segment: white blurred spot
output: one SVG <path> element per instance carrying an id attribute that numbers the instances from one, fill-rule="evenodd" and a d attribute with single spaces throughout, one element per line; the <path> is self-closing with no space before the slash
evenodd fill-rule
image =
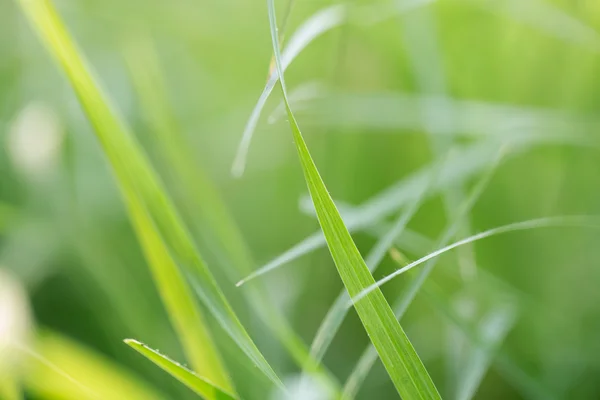
<path id="1" fill-rule="evenodd" d="M 17 360 L 17 348 L 20 348 L 27 340 L 31 325 L 29 307 L 25 290 L 16 279 L 11 276 L 4 270 L 0 269 L 0 371 L 5 368 L 9 371 L 14 371 Z"/>
<path id="2" fill-rule="evenodd" d="M 271 395 L 271 400 L 326 400 L 330 398 L 327 390 L 325 386 L 309 376 L 296 374 L 286 378 L 284 383 L 288 391 L 284 393 L 280 388 Z"/>
<path id="3" fill-rule="evenodd" d="M 8 152 L 16 169 L 29 178 L 38 178 L 43 177 L 53 170 L 56 165 L 59 155 L 61 142 L 63 138 L 63 130 L 57 116 L 53 110 L 45 104 L 33 102 L 24 107 L 14 120 L 10 126 L 6 143 Z"/>

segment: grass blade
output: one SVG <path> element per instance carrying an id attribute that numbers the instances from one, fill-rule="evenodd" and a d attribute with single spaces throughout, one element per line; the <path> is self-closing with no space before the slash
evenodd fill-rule
<path id="1" fill-rule="evenodd" d="M 334 5 L 321 10 L 305 21 L 305 22 L 291 37 L 288 45 L 282 54 L 283 65 L 282 69 L 285 70 L 289 65 L 298 55 L 306 47 L 316 38 L 329 30 L 341 25 L 345 19 L 347 11 L 347 7 L 343 5 Z M 234 177 L 241 177 L 245 169 L 247 156 L 252 137 L 263 109 L 279 78 L 279 72 L 273 71 L 254 108 L 248 121 L 247 122 L 233 163 L 231 172 Z"/>
<path id="2" fill-rule="evenodd" d="M 402 232 L 410 220 L 418 210 L 424 200 L 429 187 L 425 187 L 420 195 L 409 205 L 407 209 L 400 213 L 394 224 L 390 227 L 382 234 L 367 256 L 365 262 L 371 273 L 376 270 L 390 247 Z M 326 314 L 318 329 L 311 346 L 311 354 L 318 360 L 322 359 L 343 321 L 348 311 L 346 304 L 349 299 L 347 293 L 344 289 L 338 296 Z M 430 184 L 434 181 L 435 176 L 439 171 L 434 171 Z"/>
<path id="3" fill-rule="evenodd" d="M 133 339 L 126 339 L 124 342 L 138 352 L 185 385 L 199 395 L 205 398 L 210 398 L 220 400 L 233 400 L 238 398 L 229 393 L 191 371 L 180 364 L 161 354 L 157 351 L 140 342 Z M 210 393 L 210 396 L 206 396 L 206 393 Z"/>
<path id="4" fill-rule="evenodd" d="M 379 280 L 374 284 L 364 290 L 351 300 L 356 301 L 361 299 L 372 291 L 407 271 L 442 254 L 455 248 L 469 244 L 479 240 L 510 232 L 552 227 L 584 227 L 596 229 L 600 229 L 600 218 L 593 216 L 555 216 L 529 220 L 513 223 L 490 229 L 468 237 L 443 247 L 397 270 L 391 274 Z M 347 305 L 351 306 L 352 302 Z"/>
<path id="5" fill-rule="evenodd" d="M 137 34 L 125 51 L 134 84 L 137 89 L 148 124 L 156 142 L 156 147 L 170 170 L 165 172 L 177 193 L 182 193 L 183 205 L 195 228 L 206 242 L 206 247 L 217 253 L 217 259 L 224 260 L 218 264 L 222 269 L 233 284 L 242 276 L 251 273 L 254 264 L 250 250 L 246 244 L 235 220 L 221 198 L 219 191 L 201 167 L 197 165 L 175 118 L 171 105 L 168 101 L 167 88 L 158 54 L 149 37 Z M 243 294 L 253 309 L 281 342 L 299 366 L 314 374 L 332 390 L 339 390 L 339 383 L 311 357 L 307 348 L 300 337 L 296 334 L 260 285 L 249 285 L 243 289 Z"/>
<path id="6" fill-rule="evenodd" d="M 439 242 L 443 246 L 453 237 L 462 222 L 464 217 L 471 209 L 487 186 L 500 160 L 498 155 L 492 165 L 472 190 L 470 194 L 457 214 L 454 215 L 452 220 L 445 229 Z M 343 390 L 343 399 L 353 399 L 356 395 L 360 387 L 377 359 L 377 354 L 374 347 L 371 345 L 364 351 L 345 384 Z M 395 301 L 393 307 L 394 313 L 399 322 L 402 317 L 431 272 L 437 260 L 433 257 L 425 266 L 409 285 L 407 289 L 400 298 Z"/>
<path id="7" fill-rule="evenodd" d="M 164 249 L 157 250 L 146 248 L 148 252 L 157 251 L 164 260 L 169 253 L 173 258 L 174 262 L 193 282 L 194 289 L 216 319 L 246 355 L 274 384 L 281 385 L 280 380 L 254 344 L 230 306 L 198 252 L 186 228 L 161 184 L 135 140 L 117 116 L 96 83 L 51 4 L 48 0 L 21 0 L 20 4 L 36 30 L 68 77 L 100 141 L 117 177 L 121 189 L 128 203 L 131 219 L 138 222 L 138 236 L 141 229 L 148 229 L 146 237 L 139 237 L 144 244 L 164 242 Z M 207 366 L 199 372 L 226 389 L 230 389 L 227 376 Z M 179 287 L 186 287 L 175 269 L 165 267 L 170 277 L 176 280 Z M 169 309 L 173 318 L 180 318 L 183 324 L 187 318 L 178 314 L 177 307 Z M 191 304 L 187 291 L 171 294 L 176 297 L 185 296 Z M 216 351 L 213 346 L 204 343 L 203 352 Z M 207 330 L 196 320 L 198 332 Z M 174 305 L 165 300 L 167 307 Z M 161 286 L 166 282 L 156 281 Z"/>
<path id="8" fill-rule="evenodd" d="M 551 400 L 558 399 L 554 392 L 545 387 L 535 379 L 527 374 L 509 355 L 497 349 L 494 355 L 493 362 L 495 367 L 514 387 L 520 391 L 524 398 L 536 400 L 541 400 L 546 399 Z M 480 349 L 484 349 L 486 345 L 472 327 L 448 305 L 448 301 L 444 298 L 435 290 L 430 287 L 423 291 L 425 296 L 436 308 L 446 318 L 468 338 L 471 344 Z"/>
<path id="9" fill-rule="evenodd" d="M 436 167 L 433 163 L 384 190 L 362 204 L 343 213 L 346 226 L 350 232 L 356 232 L 374 225 L 402 207 L 413 201 L 428 183 L 429 178 Z M 451 154 L 444 164 L 440 173 L 432 184 L 428 193 L 429 197 L 453 185 L 459 184 L 476 175 L 493 164 L 501 142 L 492 140 L 472 145 L 466 148 Z M 238 286 L 278 268 L 316 249 L 323 247 L 326 243 L 325 238 L 322 232 L 317 232 L 303 240 L 254 272 L 239 282 Z M 526 143 L 519 142 L 514 144 L 511 141 L 511 156 L 517 155 L 529 147 Z"/>
<path id="10" fill-rule="evenodd" d="M 24 380 L 28 393 L 34 394 L 38 398 L 45 398 L 69 400 L 84 400 L 117 399 L 140 400 L 163 400 L 168 398 L 127 370 L 103 356 L 57 333 L 50 331 L 45 331 L 38 334 L 34 348 L 20 348 L 29 360 Z"/>
<path id="11" fill-rule="evenodd" d="M 189 289 L 179 271 L 177 266 L 153 224 L 151 219 L 135 194 L 123 189 L 133 224 L 143 248 L 147 260 L 153 271 L 155 279 L 159 283 L 159 291 L 176 326 L 179 338 L 185 346 L 186 352 L 200 373 L 208 372 L 215 381 L 228 387 L 232 387 L 217 350 L 203 320 L 203 317 L 194 302 Z M 202 394 L 208 399 L 217 399 L 211 390 Z M 206 345 L 205 350 L 202 345 Z"/>
<path id="12" fill-rule="evenodd" d="M 467 356 L 458 380 L 457 385 L 456 400 L 471 400 L 475 395 L 487 371 L 496 352 L 504 339 L 514 324 L 516 317 L 516 311 L 509 305 L 504 305 L 492 310 L 482 318 L 477 327 L 477 331 L 484 345 L 467 349 Z"/>
<path id="13" fill-rule="evenodd" d="M 432 136 L 470 137 L 477 138 L 497 137 L 526 140 L 541 144 L 550 143 L 599 147 L 599 143 L 594 134 L 600 122 L 595 116 L 579 113 L 567 112 L 559 109 L 519 106 L 474 100 L 459 100 L 446 95 L 418 95 L 394 92 L 377 92 L 365 94 L 342 92 L 333 92 L 327 96 L 323 96 L 313 99 L 307 104 L 299 100 L 304 115 L 314 125 L 339 128 L 349 127 L 356 128 L 364 128 L 372 134 L 383 131 L 387 135 L 403 134 L 407 132 L 426 130 Z M 437 110 L 435 116 L 430 117 L 436 124 L 436 129 L 429 128 L 434 123 L 425 121 L 422 110 Z M 444 118 L 452 122 L 444 125 Z M 443 129 L 438 128 L 437 124 L 443 125 Z M 389 110 L 403 110 L 400 112 L 393 112 Z"/>
<path id="14" fill-rule="evenodd" d="M 274 4 L 274 0 L 268 0 L 269 16 L 272 42 L 284 100 L 296 146 L 308 187 L 331 253 L 346 288 L 351 297 L 374 280 L 342 220 L 321 178 L 308 150 L 288 102 L 279 47 Z M 380 291 L 375 291 L 363 301 L 355 303 L 355 307 L 395 386 L 403 399 L 440 399 L 439 394 L 425 368 L 395 317 L 391 308 Z"/>
<path id="15" fill-rule="evenodd" d="M 348 5 L 340 4 L 322 9 L 309 18 L 294 32 L 285 48 L 281 54 L 283 72 L 299 54 L 314 40 L 323 34 L 347 22 L 353 16 L 360 16 L 365 19 L 365 23 L 370 24 L 379 22 L 399 13 L 405 12 L 411 9 L 425 5 L 436 0 L 405 0 L 392 5 L 367 6 L 353 10 Z M 231 172 L 234 177 L 241 177 L 244 172 L 248 153 L 252 138 L 262 111 L 279 78 L 279 73 L 275 70 L 271 75 L 252 112 L 247 122 L 234 159 Z"/>

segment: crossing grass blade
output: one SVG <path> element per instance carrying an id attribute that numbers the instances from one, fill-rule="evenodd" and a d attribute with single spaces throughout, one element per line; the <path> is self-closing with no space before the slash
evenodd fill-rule
<path id="1" fill-rule="evenodd" d="M 200 231 L 209 233 L 202 236 L 210 250 L 218 254 L 219 264 L 233 284 L 241 276 L 251 273 L 254 264 L 251 253 L 233 217 L 222 200 L 218 190 L 202 168 L 195 162 L 175 117 L 168 99 L 167 88 L 158 53 L 149 37 L 140 32 L 134 35 L 126 48 L 125 55 L 129 66 L 132 79 L 137 90 L 144 115 L 151 126 L 150 131 L 158 151 L 168 165 L 170 171 L 165 171 L 178 193 L 182 193 L 183 205 L 191 218 L 191 224 Z M 253 309 L 281 342 L 299 366 L 312 374 L 333 391 L 339 390 L 339 384 L 334 377 L 313 359 L 301 338 L 296 334 L 280 312 L 269 299 L 261 285 L 249 285 L 243 289 L 242 293 Z"/>
<path id="2" fill-rule="evenodd" d="M 166 274 L 162 279 L 155 279 L 161 293 L 170 292 L 170 299 L 163 299 L 172 319 L 179 322 L 175 327 L 190 326 L 191 304 L 194 304 L 193 314 L 200 315 L 199 309 L 189 294 L 189 289 L 179 274 L 183 275 L 192 280 L 194 289 L 207 308 L 248 358 L 275 384 L 281 386 L 280 380 L 253 342 L 230 306 L 197 250 L 191 237 L 161 183 L 134 138 L 116 114 L 92 76 L 84 60 L 79 53 L 49 0 L 22 0 L 18 2 L 34 28 L 64 71 L 75 91 L 112 167 L 129 208 L 130 217 L 134 222 L 138 236 L 147 253 L 153 255 L 149 261 Z M 185 333 L 187 337 L 196 337 L 195 346 L 202 346 L 196 351 L 188 351 L 188 355 L 213 353 L 210 357 L 198 361 L 204 368 L 197 371 L 227 390 L 231 389 L 227 375 L 217 364 L 209 368 L 208 363 L 218 359 L 218 352 L 211 342 L 200 343 L 198 338 L 208 338 L 208 331 L 197 317 L 193 323 L 194 332 Z M 187 313 L 180 312 L 180 305 L 187 305 Z M 165 261 L 172 257 L 172 262 L 159 263 L 155 260 Z M 151 249 L 150 243 L 161 247 Z"/>
<path id="3" fill-rule="evenodd" d="M 406 209 L 401 212 L 392 226 L 386 229 L 370 251 L 366 258 L 365 262 L 371 273 L 375 271 L 383 259 L 388 250 L 405 228 L 408 223 L 414 215 L 419 209 L 423 202 L 430 185 L 428 185 L 423 190 L 420 194 Z M 338 296 L 326 314 L 318 329 L 311 346 L 311 353 L 317 360 L 321 360 L 325 354 L 343 321 L 348 311 L 346 304 L 349 299 L 346 291 L 342 291 Z M 439 171 L 439 167 L 437 171 L 432 171 L 431 184 Z"/>
<path id="4" fill-rule="evenodd" d="M 394 15 L 402 13 L 431 3 L 436 0 L 406 0 L 391 4 L 372 5 L 359 7 L 353 7 L 343 4 L 338 4 L 321 9 L 305 21 L 294 33 L 289 39 L 288 44 L 282 52 L 282 70 L 284 71 L 303 50 L 316 39 L 325 33 L 350 21 L 367 25 L 379 22 L 389 18 Z M 245 170 L 247 157 L 252 138 L 263 109 L 279 78 L 279 73 L 275 70 L 270 76 L 246 124 L 232 165 L 231 172 L 234 177 L 241 177 Z"/>
<path id="5" fill-rule="evenodd" d="M 477 241 L 494 236 L 506 233 L 519 231 L 553 227 L 584 227 L 592 229 L 600 229 L 600 217 L 591 216 L 559 216 L 542 218 L 523 221 L 505 225 L 490 229 L 468 237 L 451 244 L 445 246 L 399 269 L 379 280 L 374 284 L 366 288 L 351 300 L 355 302 L 367 295 L 376 288 L 378 288 L 396 277 L 420 265 L 453 249 L 470 244 Z"/>
<path id="6" fill-rule="evenodd" d="M 294 139 L 305 177 L 323 231 L 329 248 L 343 283 L 351 296 L 370 285 L 374 280 L 351 237 L 325 186 L 313 161 L 288 102 L 279 46 L 274 1 L 268 0 L 268 6 L 272 43 L 284 101 Z M 391 308 L 380 290 L 373 292 L 362 301 L 355 303 L 355 307 L 364 326 L 397 390 L 404 400 L 419 399 L 437 399 L 441 398 L 427 371 L 395 317 Z"/>
<path id="7" fill-rule="evenodd" d="M 211 398 L 219 400 L 235 400 L 237 397 L 225 391 L 206 379 L 199 376 L 180 364 L 161 354 L 157 351 L 138 341 L 133 339 L 126 339 L 124 342 L 138 352 L 175 378 L 199 395 L 206 399 Z M 205 394 L 210 393 L 210 397 Z"/>
<path id="8" fill-rule="evenodd" d="M 494 160 L 492 164 L 472 190 L 460 209 L 449 223 L 442 234 L 439 243 L 443 246 L 455 235 L 457 230 L 460 226 L 464 216 L 468 214 L 487 186 L 500 162 L 502 151 Z M 362 354 L 345 384 L 343 390 L 343 399 L 353 399 L 356 395 L 360 387 L 377 359 L 376 349 L 372 345 L 368 345 Z M 399 322 L 433 269 L 437 260 L 436 258 L 431 258 L 415 278 L 411 282 L 408 287 L 398 299 L 393 303 L 393 311 Z M 376 291 L 381 291 L 378 287 Z"/>
<path id="9" fill-rule="evenodd" d="M 194 363 L 192 365 L 201 373 L 206 373 L 213 379 L 228 388 L 232 388 L 229 378 L 201 314 L 194 302 L 191 293 L 168 250 L 154 226 L 151 219 L 136 195 L 124 188 L 124 192 L 131 218 L 149 264 L 152 269 L 156 281 L 160 282 L 159 291 L 176 325 L 179 337 L 183 344 L 187 354 Z M 215 394 L 211 389 L 202 394 L 208 399 L 216 399 Z"/>
<path id="10" fill-rule="evenodd" d="M 428 183 L 429 178 L 435 166 L 435 162 L 392 185 L 358 206 L 346 209 L 343 213 L 347 228 L 352 232 L 360 231 L 377 224 L 392 213 L 413 201 Z M 462 183 L 485 170 L 493 163 L 499 147 L 503 144 L 495 139 L 474 144 L 455 152 L 448 157 L 437 179 L 433 182 L 428 195 L 437 194 L 451 186 Z M 301 241 L 286 251 L 258 269 L 238 283 L 238 286 L 274 270 L 316 249 L 323 247 L 326 243 L 325 238 L 322 232 L 316 232 Z M 517 142 L 511 141 L 511 150 L 507 156 L 513 157 L 525 151 L 529 146 L 527 142 Z"/>

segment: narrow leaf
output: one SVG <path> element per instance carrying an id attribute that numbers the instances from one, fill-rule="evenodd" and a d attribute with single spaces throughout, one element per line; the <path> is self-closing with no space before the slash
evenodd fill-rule
<path id="1" fill-rule="evenodd" d="M 126 339 L 124 342 L 182 383 L 199 395 L 205 398 L 211 398 L 219 400 L 230 400 L 237 399 L 237 397 L 220 388 L 208 380 L 194 373 L 180 364 L 161 354 L 157 351 L 140 342 L 133 339 Z M 206 396 L 206 393 L 211 393 L 211 396 Z"/>
<path id="2" fill-rule="evenodd" d="M 298 153 L 307 184 L 313 200 L 317 214 L 331 253 L 346 288 L 352 297 L 363 288 L 371 284 L 374 280 L 351 237 L 324 184 L 313 161 L 288 103 L 278 40 L 274 1 L 268 0 L 269 15 L 274 54 L 285 104 Z M 439 399 L 440 397 L 429 375 L 394 315 L 391 308 L 380 291 L 376 290 L 362 301 L 356 303 L 355 307 L 395 386 L 403 399 Z"/>
<path id="3" fill-rule="evenodd" d="M 219 265 L 234 284 L 240 277 L 250 273 L 254 265 L 251 253 L 232 215 L 222 200 L 218 190 L 201 166 L 197 164 L 183 136 L 171 105 L 168 101 L 167 87 L 158 54 L 148 36 L 137 33 L 126 49 L 126 57 L 130 68 L 131 76 L 139 94 L 140 101 L 158 152 L 162 155 L 169 170 L 165 172 L 177 192 L 183 194 L 182 201 L 193 226 L 201 235 L 207 249 L 217 254 Z M 248 285 L 242 292 L 247 301 L 285 347 L 300 367 L 307 369 L 334 391 L 339 389 L 339 384 L 332 375 L 310 357 L 307 347 L 290 326 L 274 303 L 269 300 L 267 293 L 260 285 Z"/>
<path id="4" fill-rule="evenodd" d="M 386 253 L 393 243 L 402 232 L 410 220 L 419 209 L 432 182 L 439 171 L 439 166 L 437 171 L 433 171 L 429 186 L 425 187 L 418 197 L 401 212 L 392 226 L 386 229 L 385 233 L 381 235 L 376 243 L 370 251 L 365 261 L 371 273 L 375 271 L 384 257 Z M 345 290 L 339 294 L 320 325 L 311 346 L 311 354 L 318 360 L 322 359 L 343 321 L 348 311 L 346 304 L 349 299 Z"/>
<path id="5" fill-rule="evenodd" d="M 423 190 L 428 184 L 428 180 L 435 166 L 435 162 L 412 174 L 380 192 L 359 206 L 348 209 L 343 213 L 346 225 L 350 232 L 355 232 L 363 230 L 380 222 L 387 216 L 413 201 Z M 439 175 L 432 184 L 427 196 L 431 196 L 437 194 L 451 186 L 465 182 L 488 168 L 493 164 L 499 148 L 503 143 L 495 140 L 490 140 L 472 145 L 451 154 L 445 162 Z M 322 232 L 316 232 L 298 243 L 260 268 L 238 283 L 240 285 L 283 266 L 298 258 L 324 246 L 326 242 Z M 517 155 L 529 148 L 528 143 L 516 142 L 511 142 L 511 148 L 507 155 L 512 157 Z"/>
<path id="6" fill-rule="evenodd" d="M 455 235 L 462 222 L 463 218 L 467 215 L 487 186 L 491 179 L 500 161 L 500 156 L 496 156 L 491 166 L 475 186 L 464 202 L 458 213 L 456 213 L 441 235 L 439 242 L 443 246 Z M 377 354 L 375 348 L 370 344 L 362 354 L 359 360 L 343 388 L 343 399 L 353 399 L 356 395 L 360 387 L 377 359 Z M 426 264 L 417 276 L 411 282 L 408 287 L 398 299 L 394 302 L 393 307 L 395 316 L 399 322 L 411 303 L 435 266 L 437 259 L 433 258 Z M 381 292 L 378 287 L 375 292 Z"/>
<path id="7" fill-rule="evenodd" d="M 392 4 L 380 4 L 373 6 L 352 7 L 342 4 L 337 4 L 320 10 L 305 21 L 294 33 L 290 38 L 287 45 L 281 54 L 283 72 L 299 54 L 313 41 L 325 33 L 351 20 L 360 23 L 368 25 L 382 21 L 400 13 L 431 3 L 436 0 L 407 0 L 396 2 Z M 276 69 L 270 76 L 245 126 L 233 163 L 231 172 L 234 177 L 241 177 L 245 170 L 247 156 L 253 135 L 263 109 L 279 78 L 279 74 Z"/>
<path id="8" fill-rule="evenodd" d="M 44 330 L 37 335 L 34 346 L 20 348 L 27 357 L 27 366 L 24 377 L 24 385 L 29 393 L 38 398 L 70 400 L 93 400 L 116 399 L 139 400 L 164 400 L 168 397 L 121 365 L 117 364 L 101 354 L 53 331 Z"/>
<path id="9" fill-rule="evenodd" d="M 185 276 L 192 281 L 194 289 L 207 308 L 245 354 L 273 383 L 281 385 L 280 380 L 255 345 L 236 316 L 198 252 L 192 239 L 161 183 L 134 139 L 118 117 L 96 83 L 51 4 L 49 0 L 21 0 L 20 4 L 36 30 L 67 75 L 100 141 L 117 177 L 121 189 L 127 200 L 132 220 L 137 220 L 137 233 L 141 236 L 141 229 L 149 229 L 148 237 L 140 239 L 143 244 L 164 242 L 164 249 L 157 250 L 146 248 L 147 253 L 156 251 L 162 253 L 160 259 L 166 259 L 168 253 Z M 204 368 L 200 373 L 230 390 L 228 379 L 219 367 L 211 369 L 203 362 Z M 167 265 L 168 274 L 179 287 L 186 287 L 172 265 Z M 180 316 L 175 306 L 170 311 L 172 318 L 179 318 L 182 324 L 188 321 L 190 315 Z M 197 337 L 208 337 L 208 332 L 197 318 L 197 331 L 207 331 Z M 213 351 L 216 356 L 215 348 L 206 341 L 204 351 Z M 184 296 L 192 302 L 186 290 L 181 293 L 171 293 L 177 297 Z M 163 280 L 157 280 L 157 284 L 168 286 Z M 172 306 L 169 301 L 165 301 L 166 307 Z M 198 307 L 195 312 L 199 315 Z"/>
<path id="10" fill-rule="evenodd" d="M 555 217 L 548 217 L 523 221 L 505 225 L 487 230 L 460 240 L 456 242 L 443 247 L 401 268 L 379 280 L 374 284 L 366 288 L 351 300 L 355 302 L 361 299 L 372 291 L 398 276 L 423 263 L 441 255 L 446 252 L 456 248 L 462 246 L 490 237 L 505 233 L 526 230 L 553 227 L 567 227 L 571 226 L 578 227 L 584 227 L 596 229 L 600 229 L 600 217 L 592 216 L 559 216 Z"/>

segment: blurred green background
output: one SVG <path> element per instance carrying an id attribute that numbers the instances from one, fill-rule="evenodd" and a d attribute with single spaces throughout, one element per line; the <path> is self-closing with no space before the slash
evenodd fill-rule
<path id="1" fill-rule="evenodd" d="M 492 159 L 507 141 L 506 154 L 455 239 L 504 224 L 547 216 L 600 214 L 600 165 L 597 109 L 600 104 L 600 3 L 596 0 L 294 1 L 286 20 L 287 0 L 278 0 L 284 45 L 310 16 L 335 4 L 349 11 L 349 17 L 308 44 L 285 72 L 299 123 L 331 196 L 346 207 L 362 205 L 421 170 L 445 160 L 462 166 L 463 176 L 440 184 L 409 223 L 410 230 L 435 241 Z M 55 0 L 55 4 L 106 91 L 145 148 L 193 232 L 199 248 L 255 342 L 281 376 L 293 378 L 299 369 L 242 296 L 234 281 L 223 272 L 223 264 L 237 261 L 214 241 L 216 235 L 192 193 L 202 197 L 205 180 L 212 182 L 239 228 L 257 269 L 319 229 L 317 222 L 306 209 L 306 188 L 276 87 L 258 122 L 242 178 L 232 177 L 231 168 L 244 128 L 268 77 L 272 49 L 264 0 L 82 1 Z M 0 303 L 0 338 L 40 336 L 39 355 L 64 370 L 77 370 L 90 356 L 115 373 L 113 378 L 129 376 L 168 398 L 194 398 L 190 392 L 121 343 L 127 336 L 137 338 L 178 360 L 185 361 L 153 283 L 108 165 L 71 88 L 30 28 L 16 2 L 0 0 Z M 419 293 L 401 322 L 444 398 L 511 399 L 600 399 L 600 251 L 598 230 L 577 227 L 557 227 L 496 236 L 443 255 L 425 287 L 438 294 Z M 328 251 L 321 247 L 260 278 L 264 290 L 308 345 L 342 285 Z M 356 315 L 351 311 L 323 362 L 343 384 L 369 340 Z M 77 385 L 50 368 L 25 366 L 22 379 L 27 398 L 86 399 L 84 392 L 64 388 Z M 489 334 L 489 350 L 469 359 L 466 348 L 478 348 L 446 315 L 450 308 Z M 358 395 L 365 400 L 398 397 L 382 366 L 377 363 Z M 390 302 L 401 294 L 409 279 L 403 275 L 383 288 Z M 364 257 L 376 240 L 365 231 L 353 235 Z M 252 387 L 253 374 L 228 365 L 240 387 Z M 412 261 L 435 249 L 430 243 L 423 250 L 397 245 L 404 256 Z M 377 280 L 399 267 L 390 256 L 374 274 Z M 458 388 L 465 382 L 477 382 L 472 394 L 464 395 Z M 230 345 L 216 330 L 225 358 Z M 259 391 L 248 398 L 268 398 L 271 394 Z M 400 206 L 384 214 L 392 222 Z M 9 371 L 24 361 L 10 359 Z M 496 323 L 499 310 L 508 313 Z"/>

